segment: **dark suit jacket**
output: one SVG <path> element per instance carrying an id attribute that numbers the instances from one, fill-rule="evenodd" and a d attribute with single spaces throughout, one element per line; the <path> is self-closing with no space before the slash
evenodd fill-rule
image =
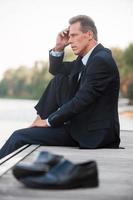
<path id="1" fill-rule="evenodd" d="M 81 148 L 92 148 L 109 147 L 113 148 L 118 147 L 120 142 L 119 133 L 118 105 L 119 85 L 119 73 L 115 62 L 109 49 L 105 48 L 100 44 L 98 44 L 91 54 L 86 66 L 84 74 L 81 78 L 80 86 L 77 92 L 73 98 L 67 103 L 60 107 L 60 109 L 50 115 L 48 119 L 50 123 L 53 127 L 61 126 L 65 122 L 70 121 L 71 136 L 79 143 Z M 77 59 L 71 62 L 63 62 L 63 57 L 54 57 L 50 55 L 50 67 L 49 71 L 55 75 L 61 73 L 69 75 L 70 80 L 76 73 L 79 73 L 80 69 Z"/>

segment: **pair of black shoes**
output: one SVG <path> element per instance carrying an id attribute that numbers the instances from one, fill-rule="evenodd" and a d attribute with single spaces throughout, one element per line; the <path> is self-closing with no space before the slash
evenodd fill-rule
<path id="1" fill-rule="evenodd" d="M 17 164 L 13 169 L 13 174 L 17 180 L 18 179 L 21 182 L 26 186 L 31 188 L 50 189 L 65 189 L 80 188 L 93 187 L 97 187 L 98 185 L 98 174 L 97 165 L 95 161 L 91 161 L 77 164 L 74 164 L 68 160 L 64 159 L 64 157 L 59 155 L 55 155 L 45 151 L 41 151 L 43 152 L 40 152 L 36 160 L 31 164 Z"/>

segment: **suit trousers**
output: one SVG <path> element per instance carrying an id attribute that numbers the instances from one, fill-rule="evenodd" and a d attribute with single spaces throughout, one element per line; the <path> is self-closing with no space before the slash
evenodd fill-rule
<path id="1" fill-rule="evenodd" d="M 69 124 L 67 124 L 61 126 L 57 128 L 49 127 L 46 128 L 42 127 L 34 127 L 17 130 L 12 134 L 3 146 L 0 151 L 0 159 L 16 150 L 21 147 L 27 144 L 37 144 L 49 146 L 78 146 L 78 142 L 74 141 L 70 134 L 70 131 Z M 49 115 L 50 114 L 55 111 L 62 105 L 72 98 L 74 94 L 74 92 L 72 92 L 72 88 L 70 86 L 68 76 L 65 76 L 60 74 L 56 76 L 50 81 L 50 82 L 47 87 L 35 108 L 37 110 L 37 114 L 43 119 L 46 119 Z"/>

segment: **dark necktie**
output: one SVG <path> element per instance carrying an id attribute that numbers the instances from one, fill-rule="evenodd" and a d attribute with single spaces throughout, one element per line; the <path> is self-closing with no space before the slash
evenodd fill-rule
<path id="1" fill-rule="evenodd" d="M 80 61 L 80 71 L 78 75 L 78 80 L 77 80 L 79 85 L 80 83 L 81 85 L 81 80 L 84 74 L 86 66 L 85 68 L 85 66 L 82 61 L 82 58 Z"/>
<path id="2" fill-rule="evenodd" d="M 78 57 L 77 62 L 76 70 L 77 70 L 73 76 L 73 81 L 76 83 L 78 83 L 79 80 L 83 69 L 82 57 Z"/>
<path id="3" fill-rule="evenodd" d="M 69 80 L 70 80 L 69 84 L 70 82 L 70 89 L 71 87 L 70 92 L 71 90 L 70 94 L 72 94 L 69 96 L 73 95 L 71 96 L 75 95 L 75 94 L 77 91 L 79 87 L 80 82 L 79 79 L 79 74 L 81 73 L 82 65 L 82 58 L 80 57 L 78 57 L 76 63 L 75 70 L 72 75 L 71 75 Z"/>
<path id="4" fill-rule="evenodd" d="M 81 83 L 81 78 L 83 77 L 85 66 L 84 66 L 82 61 L 82 57 L 79 57 L 77 61 L 77 71 L 73 76 L 72 81 L 73 79 L 72 83 L 73 81 L 73 90 L 74 94 L 79 88 Z"/>

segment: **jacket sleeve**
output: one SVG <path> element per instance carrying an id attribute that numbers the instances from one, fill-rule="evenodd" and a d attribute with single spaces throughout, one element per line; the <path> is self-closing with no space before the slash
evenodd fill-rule
<path id="1" fill-rule="evenodd" d="M 109 65 L 107 65 L 103 59 L 99 58 L 92 61 L 94 62 L 87 67 L 89 68 L 87 71 L 85 80 L 82 86 L 78 91 L 74 97 L 69 101 L 63 105 L 55 112 L 51 114 L 48 118 L 49 123 L 54 127 L 61 125 L 70 120 L 78 114 L 82 112 L 89 106 L 99 98 L 100 98 L 101 95 L 104 95 L 104 92 L 108 86 L 112 81 L 114 77 L 114 75 L 113 71 Z"/>
<path id="2" fill-rule="evenodd" d="M 69 62 L 63 62 L 64 54 L 63 55 L 59 57 L 53 56 L 49 53 L 49 71 L 52 75 L 56 75 L 60 73 L 65 74 L 63 75 L 68 75 L 70 74 L 73 67 L 75 61 Z"/>

